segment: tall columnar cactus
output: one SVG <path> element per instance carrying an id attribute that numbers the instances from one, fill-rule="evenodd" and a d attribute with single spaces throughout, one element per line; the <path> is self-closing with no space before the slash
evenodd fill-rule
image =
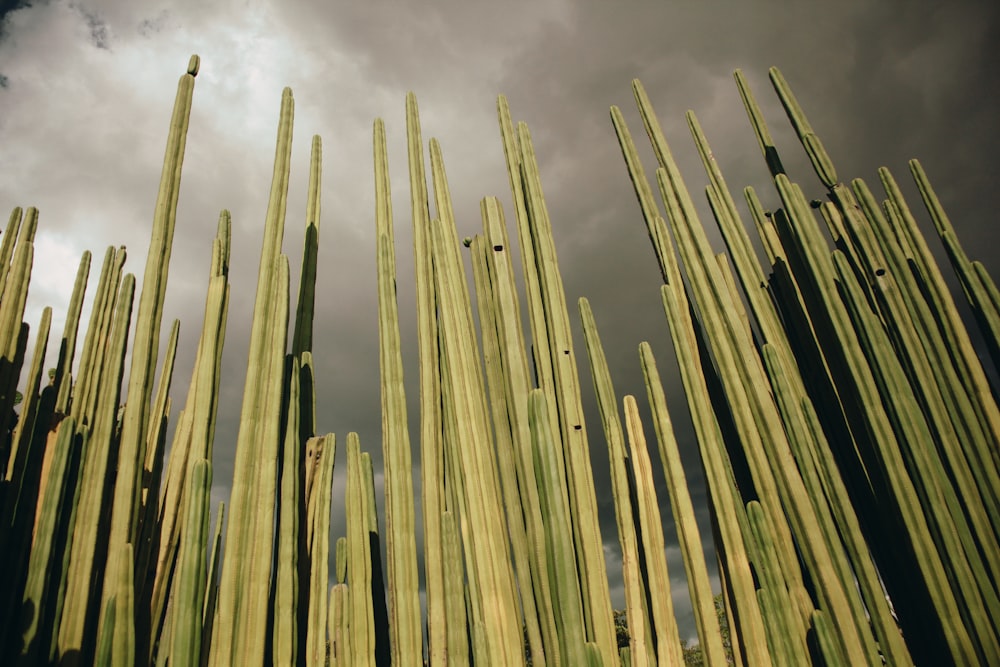
<path id="1" fill-rule="evenodd" d="M 48 647 L 44 633 L 51 622 L 59 581 L 57 575 L 60 569 L 57 564 L 61 557 L 59 550 L 59 525 L 65 521 L 72 505 L 65 499 L 72 491 L 68 469 L 79 461 L 80 444 L 76 437 L 76 424 L 70 417 L 60 424 L 49 471 L 51 483 L 41 501 L 35 533 L 37 538 L 32 545 L 28 573 L 18 625 L 22 630 L 20 663 L 26 665 L 35 664 L 47 657 Z"/>
<path id="2" fill-rule="evenodd" d="M 86 662 L 94 647 L 97 620 L 94 609 L 100 610 L 101 604 L 91 599 L 91 579 L 94 575 L 95 560 L 99 565 L 106 555 L 107 540 L 102 531 L 101 513 L 104 507 L 106 480 L 113 453 L 110 446 L 116 425 L 129 324 L 132 309 L 135 281 L 130 273 L 124 277 L 117 299 L 101 376 L 103 380 L 98 389 L 94 404 L 94 423 L 83 431 L 85 458 L 81 468 L 79 497 L 74 518 L 72 551 L 68 566 L 65 596 L 60 621 L 58 652 L 70 661 Z"/>
<path id="3" fill-rule="evenodd" d="M 502 515 L 501 495 L 485 403 L 483 379 L 478 360 L 469 294 L 464 280 L 454 219 L 451 213 L 450 197 L 439 145 L 432 140 L 430 147 L 438 212 L 443 216 L 431 224 L 436 293 L 440 308 L 441 339 L 445 370 L 442 374 L 442 384 L 448 385 L 455 439 L 446 445 L 452 448 L 455 462 L 454 473 L 463 477 L 467 489 L 476 489 L 476 493 L 466 493 L 467 515 L 459 515 L 467 570 L 477 590 L 471 602 L 482 618 L 483 645 L 491 660 L 504 664 L 520 664 L 524 658 L 520 627 L 520 618 Z"/>
<path id="4" fill-rule="evenodd" d="M 928 300 L 928 306 L 936 315 L 944 342 L 944 351 L 951 357 L 977 413 L 983 429 L 995 440 L 1000 440 L 1000 411 L 990 389 L 982 363 L 976 354 L 966 329 L 962 322 L 950 291 L 923 235 L 891 172 L 884 167 L 879 170 L 880 179 L 889 198 L 883 205 L 892 224 L 894 234 L 900 244 L 905 247 L 906 261 L 913 262 Z"/>
<path id="5" fill-rule="evenodd" d="M 524 601 L 526 609 L 533 605 L 537 614 L 546 663 L 560 664 L 559 645 L 555 623 L 551 585 L 548 575 L 544 546 L 544 525 L 540 507 L 538 487 L 533 464 L 528 413 L 528 394 L 531 384 L 525 341 L 505 219 L 499 201 L 491 196 L 481 202 L 484 233 L 482 247 L 488 276 L 482 278 L 489 283 L 489 293 L 479 298 L 489 304 L 489 316 L 481 314 L 481 320 L 492 318 L 494 322 L 499 369 L 502 379 L 496 389 L 490 388 L 491 395 L 503 393 L 506 414 L 499 418 L 501 423 L 496 429 L 509 431 L 519 499 L 520 513 L 523 517 L 529 564 L 518 566 L 518 577 L 523 566 L 530 569 L 534 604 Z M 484 340 L 489 336 L 488 327 L 484 325 Z M 533 650 L 532 661 L 538 659 Z"/>
<path id="6" fill-rule="evenodd" d="M 629 459 L 626 449 L 625 438 L 610 373 L 589 303 L 585 298 L 580 298 L 579 306 L 596 396 L 607 443 L 620 546 L 622 550 L 622 566 L 629 631 L 631 663 L 637 667 L 648 665 L 654 656 L 649 635 L 651 624 L 645 596 L 640 561 L 640 547 L 635 527 L 637 523 L 630 495 L 629 472 Z"/>
<path id="7" fill-rule="evenodd" d="M 300 482 L 299 463 L 299 379 L 300 373 L 298 361 L 291 354 L 288 360 L 286 425 L 282 448 L 279 511 L 277 527 L 276 571 L 274 581 L 272 656 L 274 664 L 297 664 L 298 660 L 300 627 L 298 622 L 299 600 L 299 559 L 307 556 L 299 553 L 300 512 L 299 507 Z"/>
<path id="8" fill-rule="evenodd" d="M 220 667 L 235 662 L 255 664 L 263 660 L 271 563 L 272 523 L 276 487 L 277 445 L 281 438 L 280 419 L 288 313 L 288 263 L 281 251 L 288 184 L 294 105 L 291 90 L 286 88 L 283 92 L 272 183 L 265 224 L 250 344 L 248 368 L 236 452 L 230 518 L 227 529 L 227 547 L 222 567 L 219 597 L 219 622 L 213 635 L 212 664 Z"/>
<path id="9" fill-rule="evenodd" d="M 318 476 L 307 498 L 307 520 L 311 525 L 308 535 L 308 562 L 310 567 L 308 577 L 308 605 L 306 625 L 306 663 L 309 667 L 323 665 L 326 651 L 326 617 L 329 607 L 327 599 L 329 587 L 329 532 L 334 466 L 336 458 L 336 439 L 333 433 L 310 440 L 318 442 Z M 305 582 L 300 582 L 300 596 L 305 590 Z M 344 582 L 338 575 L 338 583 Z"/>
<path id="10" fill-rule="evenodd" d="M 411 91 L 406 98 L 406 119 L 417 312 L 417 340 L 419 358 L 421 490 L 425 576 L 424 580 L 427 604 L 428 658 L 433 667 L 445 664 L 448 656 L 444 591 L 445 561 L 440 557 L 442 546 L 441 515 L 445 508 L 443 476 L 444 460 L 442 437 L 443 427 L 442 420 L 437 311 L 431 255 L 431 229 L 423 143 L 416 97 Z"/>
<path id="11" fill-rule="evenodd" d="M 398 310 L 396 302 L 396 268 L 393 226 L 384 125 L 379 119 L 375 121 L 374 134 L 378 286 L 383 468 L 385 479 L 386 540 L 392 661 L 395 665 L 417 665 L 422 653 L 419 589 L 417 571 L 411 456 L 404 385 Z"/>
<path id="12" fill-rule="evenodd" d="M 529 396 L 529 415 L 532 438 L 532 451 L 536 477 L 539 481 L 539 497 L 543 515 L 547 517 L 545 528 L 545 542 L 546 558 L 554 605 L 557 630 L 563 664 L 582 664 L 585 659 L 586 630 L 579 587 L 574 545 L 570 528 L 569 514 L 571 507 L 565 486 L 560 481 L 562 464 L 549 423 L 544 392 L 540 389 L 533 389 Z"/>
<path id="13" fill-rule="evenodd" d="M 176 216 L 182 166 L 185 149 L 195 77 L 198 72 L 200 61 L 198 55 L 192 55 L 187 71 L 179 80 L 155 210 L 150 243 L 137 316 L 126 402 L 123 418 L 117 474 L 115 480 L 109 540 L 109 557 L 105 572 L 103 600 L 107 600 L 115 592 L 121 571 L 127 566 L 121 560 L 124 543 L 134 543 L 138 525 L 136 508 L 146 454 L 146 437 L 153 377 L 157 364 L 159 337 Z M 126 620 L 119 617 L 116 622 L 120 625 Z"/>
<path id="14" fill-rule="evenodd" d="M 489 281 L 488 255 L 497 251 L 495 247 L 489 247 L 482 236 L 478 235 L 468 245 L 472 248 L 473 272 L 476 289 L 486 377 L 490 400 L 490 410 L 494 425 L 496 457 L 503 497 L 504 511 L 518 590 L 524 592 L 521 596 L 523 622 L 533 664 L 546 665 L 546 655 L 541 636 L 541 624 L 534 594 L 533 577 L 537 578 L 530 563 L 527 533 L 523 518 L 523 503 L 518 486 L 512 437 L 508 427 L 509 421 L 504 386 L 502 364 L 496 330 L 497 326 Z M 480 205 L 484 210 L 489 206 L 484 200 Z"/>
<path id="15" fill-rule="evenodd" d="M 183 536 L 178 558 L 175 592 L 173 598 L 170 662 L 174 664 L 194 664 L 200 661 L 204 619 L 203 614 L 206 584 L 206 552 L 208 536 L 210 497 L 212 478 L 211 464 L 204 458 L 193 463 L 188 485 L 188 499 L 185 515 Z"/>
<path id="16" fill-rule="evenodd" d="M 645 591 L 660 591 L 655 595 L 648 595 L 652 630 L 654 634 L 657 660 L 661 664 L 665 662 L 678 664 L 683 662 L 682 645 L 674 611 L 670 580 L 667 567 L 666 550 L 653 474 L 637 403 L 633 396 L 627 394 L 623 400 L 631 463 L 635 478 L 636 511 L 645 568 Z"/>
<path id="17" fill-rule="evenodd" d="M 585 617 L 588 625 L 588 638 L 597 644 L 606 663 L 614 660 L 616 643 L 601 535 L 598 522 L 592 472 L 588 455 L 589 448 L 580 395 L 580 386 L 572 340 L 567 306 L 553 240 L 551 225 L 545 204 L 537 161 L 527 124 L 519 122 L 517 129 L 518 160 L 514 163 L 508 157 L 508 170 L 524 170 L 521 183 L 525 205 L 525 221 L 517 223 L 522 247 L 530 243 L 533 249 L 534 265 L 521 267 L 527 273 L 537 272 L 538 295 L 528 297 L 540 300 L 541 307 L 531 306 L 543 313 L 552 377 L 551 392 L 559 416 L 552 425 L 558 425 L 567 471 L 567 480 L 573 512 L 574 538 L 581 561 L 580 575 Z M 535 330 L 537 340 L 540 327 Z"/>
<path id="18" fill-rule="evenodd" d="M 348 531 L 347 540 L 349 551 L 347 562 L 348 587 L 350 606 L 351 657 L 354 665 L 363 666 L 375 664 L 375 638 L 373 601 L 371 595 L 371 585 L 372 579 L 370 546 L 368 530 L 369 500 L 363 479 L 364 473 L 359 440 L 356 433 L 348 433 L 346 446 L 347 452 L 348 482 L 345 504 L 348 520 Z"/>

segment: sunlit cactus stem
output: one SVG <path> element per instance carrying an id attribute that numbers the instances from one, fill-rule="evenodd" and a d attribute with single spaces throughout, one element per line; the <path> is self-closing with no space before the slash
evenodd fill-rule
<path id="1" fill-rule="evenodd" d="M 374 125 L 375 188 L 376 194 L 377 274 L 379 313 L 379 364 L 381 384 L 383 470 L 385 477 L 386 553 L 392 661 L 395 665 L 416 665 L 422 653 L 419 589 L 416 554 L 416 541 L 410 440 L 408 428 L 398 310 L 396 300 L 396 269 L 393 224 L 384 125 L 379 118 Z"/>

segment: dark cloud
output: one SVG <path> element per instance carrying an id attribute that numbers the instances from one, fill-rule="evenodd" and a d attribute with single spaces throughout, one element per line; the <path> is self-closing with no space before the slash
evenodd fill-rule
<path id="1" fill-rule="evenodd" d="M 94 46 L 101 49 L 110 49 L 110 32 L 108 24 L 96 13 L 87 9 L 81 5 L 75 5 L 76 9 L 80 12 L 90 33 L 90 39 Z"/>
<path id="2" fill-rule="evenodd" d="M 5 20 L 10 13 L 19 9 L 30 7 L 35 4 L 29 0 L 0 0 L 0 36 L 2 36 L 2 27 Z"/>

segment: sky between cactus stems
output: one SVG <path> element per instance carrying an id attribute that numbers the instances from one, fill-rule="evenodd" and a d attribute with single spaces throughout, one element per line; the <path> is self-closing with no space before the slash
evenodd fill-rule
<path id="1" fill-rule="evenodd" d="M 497 194 L 511 217 L 510 196 L 495 113 L 496 94 L 508 95 L 514 119 L 527 121 L 533 133 L 572 318 L 578 325 L 577 297 L 590 298 L 619 395 L 633 393 L 646 405 L 636 345 L 649 339 L 668 383 L 668 397 L 706 534 L 708 526 L 701 476 L 658 294 L 659 274 L 607 111 L 620 105 L 651 171 L 652 160 L 629 86 L 633 76 L 643 80 L 696 200 L 706 181 L 683 118 L 687 108 L 696 111 L 732 190 L 753 184 L 768 207 L 777 202 L 731 75 L 742 67 L 762 106 L 789 172 L 813 198 L 823 195 L 767 81 L 767 67 L 779 65 L 844 178 L 862 177 L 877 185 L 877 166 L 888 165 L 917 204 L 905 161 L 921 158 L 969 253 L 1000 278 L 1000 192 L 995 157 L 1000 151 L 1000 82 L 994 60 L 1000 39 L 1000 7 L 991 2 L 882 2 L 800 3 L 794 10 L 779 2 L 730 3 L 482 2 L 193 2 L 1 1 L 0 12 L 0 208 L 38 206 L 40 218 L 27 321 L 34 326 L 44 305 L 54 306 L 53 339 L 58 340 L 80 254 L 93 251 L 92 286 L 108 245 L 128 246 L 127 269 L 141 277 L 176 81 L 192 52 L 200 54 L 163 328 L 179 317 L 182 331 L 173 391 L 175 407 L 183 401 L 201 321 L 212 237 L 220 208 L 230 208 L 234 223 L 231 301 L 214 469 L 216 500 L 227 498 L 281 89 L 291 85 L 296 99 L 295 135 L 285 243 L 297 284 L 311 134 L 324 138 L 320 263 L 315 338 L 320 432 L 356 432 L 381 468 L 371 126 L 375 116 L 386 120 L 397 232 L 400 307 L 412 424 L 416 416 L 416 345 L 404 107 L 406 90 L 418 94 L 425 141 L 436 136 L 442 145 L 461 237 L 480 230 L 479 200 Z M 585 350 L 578 331 L 577 358 L 589 416 L 588 427 L 614 599 L 622 607 L 620 564 L 604 441 L 595 410 Z M 683 636 L 694 636 L 678 550 L 667 547 Z M 344 534 L 342 512 L 334 511 L 333 536 Z M 344 466 L 341 454 L 335 496 L 341 502 Z M 674 545 L 672 520 L 663 502 L 669 545 Z"/>

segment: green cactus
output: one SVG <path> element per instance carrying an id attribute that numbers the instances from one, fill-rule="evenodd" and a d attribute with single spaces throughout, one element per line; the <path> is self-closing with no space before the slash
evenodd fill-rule
<path id="1" fill-rule="evenodd" d="M 351 657 L 354 665 L 373 665 L 375 658 L 375 638 L 373 602 L 371 596 L 371 557 L 368 533 L 369 500 L 363 478 L 364 473 L 359 440 L 356 433 L 348 433 L 347 440 L 348 485 L 345 506 L 348 522 L 348 590 L 350 598 L 350 633 Z"/>
<path id="2" fill-rule="evenodd" d="M 638 522 L 644 560 L 646 564 L 645 591 L 660 591 L 657 595 L 649 596 L 650 615 L 655 638 L 657 661 L 679 664 L 683 661 L 682 647 L 673 606 L 669 574 L 667 568 L 666 549 L 650 460 L 636 400 L 632 395 L 626 395 L 623 400 L 628 437 L 630 457 L 635 478 Z"/>
<path id="3" fill-rule="evenodd" d="M 416 665 L 421 655 L 420 605 L 416 553 L 416 544 L 410 439 L 408 429 L 398 311 L 396 301 L 396 272 L 392 214 L 384 126 L 381 120 L 376 120 L 374 130 L 376 214 L 381 392 L 383 469 L 385 477 L 387 565 L 392 663 L 398 665 Z"/>
<path id="4" fill-rule="evenodd" d="M 206 553 L 209 519 L 209 504 L 212 479 L 211 464 L 205 458 L 193 462 L 188 489 L 182 541 L 179 551 L 176 576 L 177 580 L 173 597 L 170 663 L 195 665 L 200 660 L 204 621 L 203 614 L 206 586 Z"/>
<path id="5" fill-rule="evenodd" d="M 118 472 L 115 478 L 109 539 L 109 553 L 103 590 L 103 600 L 113 595 L 125 564 L 121 562 L 123 544 L 134 543 L 139 528 L 136 507 L 146 455 L 146 435 L 149 422 L 149 406 L 157 360 L 160 329 L 176 215 L 181 173 L 189 122 L 194 82 L 199 60 L 197 55 L 191 57 L 187 72 L 179 79 L 154 216 L 150 244 L 136 319 L 136 329 L 131 353 L 132 357 L 118 457 Z M 126 620 L 119 615 L 115 624 L 120 628 Z"/>
<path id="6" fill-rule="evenodd" d="M 309 504 L 307 514 L 312 520 L 309 542 L 308 614 L 306 624 L 306 665 L 324 665 L 328 604 L 327 598 L 329 587 L 329 529 L 333 482 L 333 474 L 336 457 L 336 439 L 334 434 L 328 434 L 322 437 L 319 458 L 319 476 L 308 499 Z M 305 588 L 304 582 L 300 582 L 300 596 Z"/>
<path id="7" fill-rule="evenodd" d="M 288 262 L 281 252 L 289 172 L 294 106 L 291 90 L 286 88 L 283 92 L 272 183 L 265 225 L 251 335 L 247 377 L 236 449 L 230 518 L 227 528 L 227 547 L 222 566 L 219 596 L 219 622 L 213 635 L 212 664 L 219 667 L 237 662 L 247 665 L 264 659 L 267 616 L 277 455 L 276 447 L 280 439 L 280 411 L 288 312 Z"/>

